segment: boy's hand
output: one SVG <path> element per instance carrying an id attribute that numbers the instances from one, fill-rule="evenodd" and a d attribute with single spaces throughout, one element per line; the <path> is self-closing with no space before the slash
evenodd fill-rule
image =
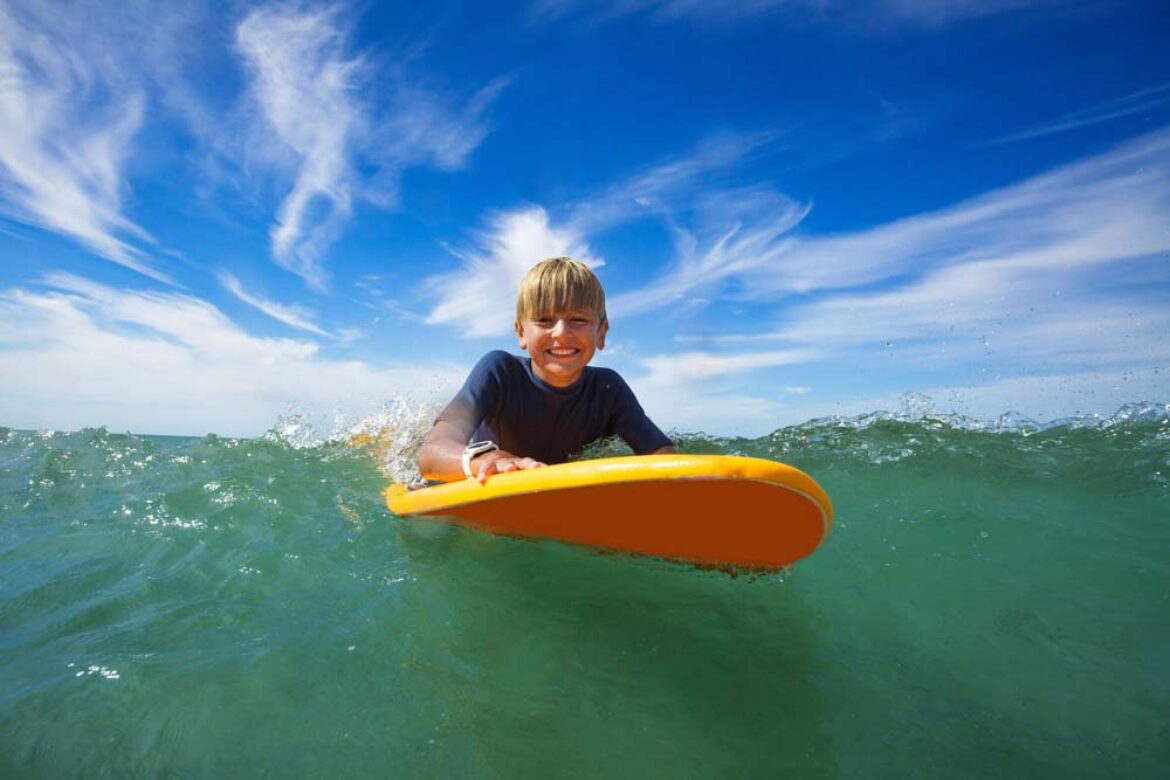
<path id="1" fill-rule="evenodd" d="M 521 457 L 502 450 L 495 450 L 475 457 L 471 461 L 471 468 L 476 478 L 481 484 L 485 484 L 490 475 L 504 472 L 542 467 L 546 464 L 529 457 Z"/>
<path id="2" fill-rule="evenodd" d="M 447 421 L 440 421 L 435 424 L 419 452 L 419 470 L 426 479 L 448 482 L 461 480 L 467 477 L 463 470 L 463 455 L 470 433 Z M 472 475 L 483 485 L 490 475 L 503 472 L 541 467 L 547 465 L 530 457 L 520 457 L 501 449 L 480 454 L 470 460 L 469 468 Z"/>

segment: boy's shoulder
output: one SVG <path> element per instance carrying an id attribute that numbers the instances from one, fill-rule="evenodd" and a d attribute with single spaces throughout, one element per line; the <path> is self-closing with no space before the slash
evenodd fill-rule
<path id="1" fill-rule="evenodd" d="M 624 383 L 624 381 L 619 373 L 614 369 L 601 366 L 586 366 L 585 373 L 592 376 L 595 380 L 610 381 L 616 380 Z"/>
<path id="2" fill-rule="evenodd" d="M 487 382 L 504 386 L 513 386 L 517 383 L 529 381 L 531 374 L 528 358 L 502 350 L 493 350 L 484 354 L 475 365 L 469 377 L 469 381 L 476 383 Z"/>
<path id="3" fill-rule="evenodd" d="M 480 362 L 500 362 L 512 360 L 517 361 L 519 360 L 518 356 L 501 349 L 496 349 L 486 353 L 481 357 Z"/>
<path id="4" fill-rule="evenodd" d="M 493 350 L 484 354 L 477 363 L 474 370 L 477 371 L 489 371 L 519 367 L 523 366 L 522 358 L 503 350 Z"/>

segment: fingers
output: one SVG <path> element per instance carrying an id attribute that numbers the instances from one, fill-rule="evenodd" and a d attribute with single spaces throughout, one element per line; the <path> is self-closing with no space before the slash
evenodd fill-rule
<path id="1" fill-rule="evenodd" d="M 481 484 L 485 484 L 489 476 L 496 473 L 503 473 L 518 470 L 523 470 L 541 467 L 547 465 L 530 457 L 518 457 L 507 455 L 503 455 L 480 465 L 476 471 L 476 478 Z"/>

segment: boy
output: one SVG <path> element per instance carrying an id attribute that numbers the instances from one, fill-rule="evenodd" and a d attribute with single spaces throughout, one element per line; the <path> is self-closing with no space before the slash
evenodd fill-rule
<path id="1" fill-rule="evenodd" d="M 588 266 L 565 256 L 539 262 L 523 277 L 517 299 L 515 329 L 527 359 L 496 350 L 480 359 L 458 394 L 440 414 L 419 452 L 419 469 L 426 479 L 447 481 L 475 477 L 483 484 L 493 474 L 573 460 L 588 443 L 617 433 L 638 454 L 661 454 L 674 452 L 670 439 L 646 416 L 629 387 L 615 371 L 587 366 L 596 350 L 603 349 L 608 328 L 603 288 Z"/>

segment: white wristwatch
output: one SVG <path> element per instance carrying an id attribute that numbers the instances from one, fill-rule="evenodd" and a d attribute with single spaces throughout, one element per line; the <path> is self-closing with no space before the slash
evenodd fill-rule
<path id="1" fill-rule="evenodd" d="M 470 467 L 470 463 L 473 458 L 484 453 L 499 449 L 498 445 L 494 442 L 490 441 L 481 441 L 469 443 L 464 450 L 462 456 L 462 468 L 464 473 L 467 478 L 471 478 L 474 476 Z"/>

